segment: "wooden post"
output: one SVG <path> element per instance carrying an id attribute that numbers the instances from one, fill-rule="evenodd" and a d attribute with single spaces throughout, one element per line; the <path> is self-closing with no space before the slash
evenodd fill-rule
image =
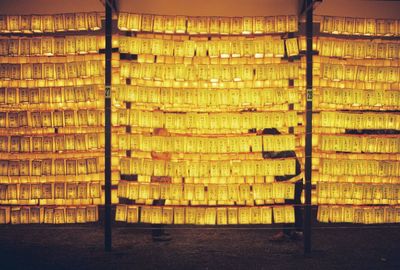
<path id="1" fill-rule="evenodd" d="M 104 236 L 105 251 L 110 251 L 112 250 L 111 211 L 111 80 L 112 74 L 111 69 L 112 47 L 112 6 L 113 0 L 106 0 L 105 3 L 105 12 L 106 16 L 105 21 L 105 36 L 106 40 L 105 55 L 105 205 L 104 228 Z"/>

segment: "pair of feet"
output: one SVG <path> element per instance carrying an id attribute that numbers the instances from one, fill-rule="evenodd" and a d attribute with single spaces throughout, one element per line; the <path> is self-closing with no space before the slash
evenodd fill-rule
<path id="1" fill-rule="evenodd" d="M 290 233 L 286 233 L 282 231 L 280 231 L 272 236 L 269 240 L 272 242 L 281 242 L 289 240 L 293 241 L 302 240 L 303 238 L 303 232 L 299 231 L 291 231 Z"/>
<path id="2" fill-rule="evenodd" d="M 170 234 L 165 232 L 162 232 L 162 233 L 155 235 L 153 233 L 152 238 L 152 240 L 155 242 L 166 242 L 172 240 L 172 238 Z"/>

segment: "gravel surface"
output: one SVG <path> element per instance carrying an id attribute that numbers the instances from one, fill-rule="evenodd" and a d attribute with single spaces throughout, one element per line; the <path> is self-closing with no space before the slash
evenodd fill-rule
<path id="1" fill-rule="evenodd" d="M 98 225 L 92 226 L 0 226 L 0 270 L 17 269 L 153 269 L 340 269 L 400 269 L 400 231 L 397 227 L 329 228 L 316 228 L 313 232 L 313 252 L 311 257 L 304 257 L 302 241 L 294 242 L 272 243 L 267 240 L 277 231 L 270 228 L 265 229 L 258 227 L 235 229 L 228 227 L 211 228 L 201 227 L 172 227 L 168 229 L 173 238 L 171 242 L 156 243 L 151 241 L 149 226 L 117 226 L 113 228 L 113 251 L 108 253 L 103 251 L 103 228 Z"/>

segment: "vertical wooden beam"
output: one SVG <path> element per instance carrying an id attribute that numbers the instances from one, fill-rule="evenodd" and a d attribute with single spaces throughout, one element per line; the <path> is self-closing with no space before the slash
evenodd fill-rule
<path id="1" fill-rule="evenodd" d="M 313 88 L 313 48 L 313 0 L 306 0 L 306 40 L 307 44 L 306 57 L 306 127 L 305 150 L 305 203 L 304 226 L 304 255 L 311 255 L 311 209 L 312 171 L 312 110 Z"/>
<path id="2" fill-rule="evenodd" d="M 111 224 L 112 220 L 111 215 L 111 90 L 112 72 L 111 68 L 112 48 L 112 6 L 113 0 L 106 0 L 105 3 L 105 12 L 106 16 L 105 21 L 105 38 L 106 42 L 105 53 L 105 205 L 104 228 L 104 239 L 105 251 L 112 251 L 112 237 Z"/>

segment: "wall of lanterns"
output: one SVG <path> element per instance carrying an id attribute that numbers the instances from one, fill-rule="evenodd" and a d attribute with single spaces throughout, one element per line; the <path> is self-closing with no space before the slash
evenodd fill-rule
<path id="1" fill-rule="evenodd" d="M 300 93 L 304 75 L 297 37 L 282 37 L 283 33 L 297 32 L 297 16 L 255 17 L 195 17 L 128 14 L 123 13 L 118 16 L 118 28 L 128 34 L 119 38 L 119 51 L 127 58 L 121 58 L 120 69 L 121 85 L 117 87 L 117 106 L 113 124 L 127 128 L 118 136 L 117 148 L 122 149 L 120 163 L 121 179 L 118 185 L 118 194 L 121 203 L 117 205 L 116 220 L 124 222 L 138 222 L 158 224 L 196 224 L 201 225 L 294 223 L 294 209 L 292 205 L 281 205 L 285 199 L 294 199 L 295 183 L 275 182 L 275 176 L 296 175 L 296 158 L 263 159 L 263 152 L 301 151 L 300 140 L 302 118 L 301 107 L 302 98 Z M 282 135 L 261 135 L 263 128 L 277 128 Z M 134 60 L 128 59 L 131 54 L 136 56 Z"/>
<path id="2" fill-rule="evenodd" d="M 294 223 L 294 205 L 284 205 L 284 199 L 294 199 L 295 181 L 277 182 L 278 177 L 297 174 L 296 159 L 303 169 L 304 147 L 305 60 L 302 53 L 305 49 L 305 38 L 299 33 L 297 16 L 241 17 L 197 17 L 120 13 L 118 17 L 118 34 L 113 36 L 113 59 L 112 169 L 113 201 L 116 206 L 116 221 L 134 223 L 208 225 Z M 101 13 L 75 13 L 51 15 L 0 15 L 0 223 L 74 223 L 95 222 L 99 219 L 97 206 L 103 203 L 104 167 L 104 57 L 99 53 L 104 47 L 104 37 L 94 31 L 101 29 Z M 400 65 L 399 21 L 336 17 L 320 17 L 320 32 L 312 44 L 318 53 L 314 58 L 314 123 L 313 182 L 315 186 L 313 202 L 319 205 L 318 218 L 319 222 L 388 223 L 399 222 L 400 131 Z M 284 153 L 294 151 L 296 156 L 272 158 L 264 153 Z M 276 129 L 279 134 L 263 134 L 263 129 Z"/>
<path id="3" fill-rule="evenodd" d="M 315 41 L 316 48 L 319 52 L 319 57 L 314 57 L 315 69 L 314 84 L 318 93 L 315 100 L 316 122 L 315 136 L 316 142 L 314 156 L 318 204 L 318 220 L 322 222 L 339 222 L 373 224 L 378 223 L 398 223 L 400 210 L 398 197 L 400 184 L 400 175 L 399 166 L 400 162 L 399 101 L 398 96 L 400 88 L 399 79 L 399 40 L 393 37 L 399 36 L 399 20 L 393 20 L 334 17 L 322 17 L 321 22 L 321 32 L 329 34 L 318 37 Z M 333 34 L 343 35 L 339 38 L 331 36 Z M 363 39 L 359 36 L 370 36 Z"/>
<path id="4" fill-rule="evenodd" d="M 104 164 L 103 158 L 104 146 L 104 117 L 102 91 L 104 68 L 99 50 L 102 38 L 95 35 L 86 37 L 87 31 L 99 30 L 101 26 L 100 13 L 78 13 L 38 16 L 0 16 L 0 30 L 3 34 L 0 39 L 0 153 L 0 223 L 22 224 L 33 223 L 57 224 L 94 222 L 98 221 L 98 205 L 102 203 L 102 193 Z M 65 32 L 72 31 L 73 36 Z"/>

